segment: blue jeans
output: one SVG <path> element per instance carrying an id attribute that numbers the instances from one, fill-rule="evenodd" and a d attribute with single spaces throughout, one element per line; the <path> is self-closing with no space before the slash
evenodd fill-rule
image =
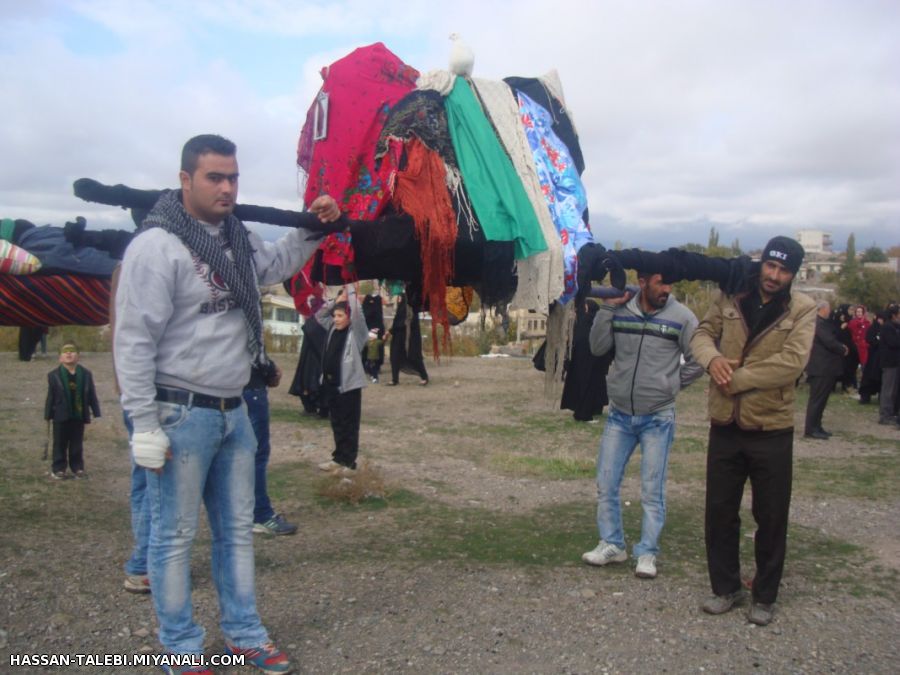
<path id="1" fill-rule="evenodd" d="M 147 559 L 150 530 L 150 509 L 147 491 L 147 470 L 137 465 L 132 458 L 131 465 L 131 489 L 130 496 L 131 520 L 134 544 L 131 556 L 124 566 L 125 573 L 129 575 L 147 575 Z M 133 431 L 133 425 L 127 413 L 123 411 L 123 419 L 130 440 Z"/>
<path id="2" fill-rule="evenodd" d="M 255 504 L 253 518 L 254 523 L 265 523 L 275 515 L 267 491 L 267 467 L 270 455 L 269 401 L 266 387 L 261 388 L 245 389 L 242 395 L 246 403 L 249 417 L 256 438 L 255 471 Z"/>
<path id="3" fill-rule="evenodd" d="M 620 489 L 626 466 L 637 445 L 641 444 L 641 500 L 643 515 L 640 542 L 632 549 L 635 557 L 646 554 L 658 555 L 659 550 L 658 541 L 666 517 L 665 486 L 669 450 L 673 442 L 675 426 L 675 409 L 670 408 L 651 415 L 629 416 L 611 407 L 600 445 L 597 468 L 598 505 L 597 522 L 601 539 L 624 550 L 625 542 L 621 512 Z"/>
<path id="4" fill-rule="evenodd" d="M 198 524 L 201 497 L 205 505 L 212 535 L 212 578 L 218 593 L 222 631 L 227 641 L 237 646 L 247 648 L 260 646 L 269 640 L 256 610 L 252 529 L 252 514 L 254 499 L 254 459 L 256 443 L 245 405 L 227 412 L 158 402 L 160 423 L 169 438 L 173 457 L 166 462 L 161 473 L 146 471 L 151 512 L 149 567 L 152 596 L 160 627 L 160 640 L 166 650 L 181 654 L 202 654 L 205 631 L 192 618 L 190 555 Z"/>

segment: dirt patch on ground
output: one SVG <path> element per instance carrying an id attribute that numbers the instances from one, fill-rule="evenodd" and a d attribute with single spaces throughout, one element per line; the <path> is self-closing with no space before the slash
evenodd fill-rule
<path id="1" fill-rule="evenodd" d="M 776 622 L 765 630 L 750 626 L 740 612 L 709 618 L 696 609 L 708 592 L 702 541 L 703 468 L 706 424 L 703 385 L 695 385 L 678 400 L 679 429 L 669 479 L 669 521 L 663 536 L 659 579 L 648 583 L 634 578 L 630 563 L 600 570 L 581 565 L 579 554 L 595 545 L 593 463 L 603 424 L 579 424 L 543 398 L 541 377 L 525 359 L 455 359 L 429 365 L 431 384 L 419 388 L 416 378 L 402 377 L 400 387 L 369 386 L 363 396 L 362 455 L 380 471 L 390 488 L 389 498 L 347 507 L 318 497 L 318 463 L 328 458 L 332 443 L 328 422 L 305 416 L 284 387 L 271 393 L 273 450 L 270 479 L 274 505 L 301 526 L 298 536 L 256 540 L 258 604 L 266 626 L 303 672 L 844 672 L 896 672 L 900 618 L 898 595 L 898 431 L 874 423 L 877 412 L 840 396 L 831 402 L 824 422 L 837 435 L 829 442 L 795 441 L 795 488 L 789 556 Z M 109 354 L 86 354 L 82 362 L 94 372 L 105 415 L 86 431 L 87 481 L 50 482 L 40 453 L 47 429 L 41 419 L 49 360 L 20 364 L 13 354 L 1 354 L 0 499 L 5 527 L 0 534 L 0 664 L 9 664 L 9 654 L 139 653 L 158 650 L 151 601 L 122 591 L 122 566 L 130 551 L 127 442 L 113 391 Z M 197 539 L 192 567 L 196 618 L 207 628 L 208 654 L 223 650 L 216 599 L 209 572 L 209 535 L 205 528 Z M 623 490 L 627 534 L 633 542 L 641 523 L 636 472 L 630 469 Z M 280 357 L 285 372 L 293 371 L 293 357 Z M 65 672 L 98 672 L 98 668 L 71 668 Z M 753 572 L 749 545 L 743 563 Z"/>

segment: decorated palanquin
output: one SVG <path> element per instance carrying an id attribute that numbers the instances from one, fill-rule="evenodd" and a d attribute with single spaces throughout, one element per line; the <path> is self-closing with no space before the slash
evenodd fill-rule
<path id="1" fill-rule="evenodd" d="M 307 205 L 322 192 L 334 196 L 351 219 L 373 221 L 363 246 L 354 230 L 328 236 L 310 263 L 292 282 L 298 309 L 307 314 L 317 284 L 375 277 L 368 261 L 391 259 L 413 233 L 420 255 L 395 258 L 390 273 L 377 276 L 404 280 L 431 313 L 435 346 L 438 324 L 448 328 L 454 315 L 447 310 L 447 297 L 456 297 L 453 287 L 474 286 L 485 305 L 511 305 L 550 314 L 564 344 L 574 316 L 564 308 L 577 291 L 577 251 L 591 240 L 585 191 L 580 179 L 584 164 L 575 129 L 565 107 L 556 73 L 540 78 L 509 77 L 505 82 L 471 78 L 472 60 L 456 45 L 449 70 L 421 74 L 379 43 L 358 49 L 320 71 L 324 82 L 307 113 L 298 144 L 298 166 L 306 182 L 304 198 Z"/>

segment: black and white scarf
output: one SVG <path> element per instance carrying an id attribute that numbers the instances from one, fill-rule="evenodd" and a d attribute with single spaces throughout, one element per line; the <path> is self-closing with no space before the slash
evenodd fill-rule
<path id="1" fill-rule="evenodd" d="M 248 347 L 253 357 L 253 362 L 262 365 L 266 360 L 263 339 L 263 330 L 259 290 L 252 248 L 249 241 L 247 230 L 238 218 L 231 214 L 223 221 L 221 234 L 232 250 L 233 262 L 229 259 L 220 243 L 203 226 L 200 221 L 188 214 L 182 203 L 180 190 L 172 190 L 161 196 L 142 224 L 142 231 L 155 227 L 159 227 L 175 235 L 196 255 L 220 275 L 244 315 L 248 337 Z"/>

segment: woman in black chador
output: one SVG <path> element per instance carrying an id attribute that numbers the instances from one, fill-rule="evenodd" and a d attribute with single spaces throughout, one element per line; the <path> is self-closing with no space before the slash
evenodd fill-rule
<path id="1" fill-rule="evenodd" d="M 420 326 L 418 316 L 418 308 L 413 306 L 408 302 L 406 294 L 400 294 L 393 322 L 388 334 L 390 338 L 390 359 L 392 375 L 392 379 L 389 385 L 398 385 L 401 370 L 410 374 L 417 374 L 420 378 L 420 385 L 427 385 L 429 378 L 423 360 Z"/>

